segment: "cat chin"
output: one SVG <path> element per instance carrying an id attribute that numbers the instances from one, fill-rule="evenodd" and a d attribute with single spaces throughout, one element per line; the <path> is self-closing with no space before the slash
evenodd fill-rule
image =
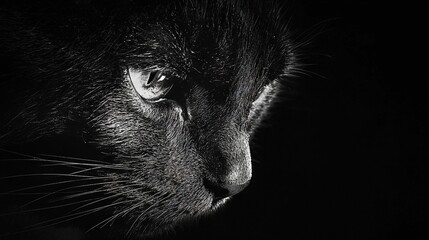
<path id="1" fill-rule="evenodd" d="M 165 236 L 172 236 L 178 230 L 191 226 L 196 223 L 202 219 L 212 216 L 216 212 L 224 207 L 231 197 L 227 197 L 212 203 L 211 205 L 204 209 L 194 214 L 190 215 L 183 215 L 179 217 L 175 218 L 171 218 L 160 222 L 159 220 L 152 222 L 149 221 L 141 224 L 139 228 L 132 232 L 127 232 L 128 237 L 135 237 L 138 239 L 157 238 L 161 238 Z"/>
<path id="2" fill-rule="evenodd" d="M 173 234 L 177 230 L 193 224 L 197 222 L 201 219 L 211 216 L 216 212 L 224 207 L 231 197 L 227 197 L 210 203 L 205 202 L 205 206 L 199 210 L 195 212 L 186 214 L 181 214 L 177 216 L 171 216 L 167 218 L 153 219 L 147 219 L 137 224 L 133 230 L 129 232 L 129 222 L 125 223 L 126 224 L 123 229 L 123 234 L 132 237 L 136 237 L 137 239 L 156 238 L 164 236 Z"/>

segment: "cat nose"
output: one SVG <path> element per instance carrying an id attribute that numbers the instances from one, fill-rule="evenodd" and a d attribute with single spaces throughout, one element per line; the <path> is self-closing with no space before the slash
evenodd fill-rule
<path id="1" fill-rule="evenodd" d="M 246 154 L 244 158 L 238 158 L 234 161 L 230 161 L 224 168 L 218 166 L 218 169 L 214 170 L 210 173 L 204 176 L 203 183 L 207 190 L 213 194 L 213 201 L 216 202 L 224 198 L 232 196 L 242 191 L 249 183 L 251 179 L 252 173 L 252 168 L 250 158 L 250 154 Z"/>
<path id="2" fill-rule="evenodd" d="M 250 181 L 250 180 L 244 183 L 239 184 L 235 183 L 218 182 L 209 180 L 210 179 L 204 179 L 204 184 L 207 190 L 209 190 L 213 195 L 213 201 L 216 202 L 227 197 L 230 197 L 240 192 L 247 187 Z"/>
<path id="3" fill-rule="evenodd" d="M 213 203 L 225 198 L 230 197 L 242 191 L 249 183 L 252 176 L 252 169 L 250 149 L 247 137 L 248 136 L 237 134 L 239 136 L 229 137 L 224 137 L 223 142 L 217 144 L 207 151 L 211 155 L 208 155 L 202 178 L 205 188 L 213 195 Z"/>

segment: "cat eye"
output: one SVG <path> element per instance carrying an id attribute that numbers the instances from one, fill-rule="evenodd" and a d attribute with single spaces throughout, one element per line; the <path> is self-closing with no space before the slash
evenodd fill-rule
<path id="1" fill-rule="evenodd" d="M 172 81 L 169 81 L 169 74 L 162 70 L 143 71 L 132 68 L 128 68 L 127 73 L 135 89 L 140 96 L 142 98 L 147 101 L 151 102 L 155 102 L 162 101 L 172 88 L 174 84 Z"/>

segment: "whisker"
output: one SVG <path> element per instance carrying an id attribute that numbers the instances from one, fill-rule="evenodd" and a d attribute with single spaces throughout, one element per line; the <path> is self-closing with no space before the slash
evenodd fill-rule
<path id="1" fill-rule="evenodd" d="M 91 167 L 93 168 L 85 169 L 84 169 L 70 173 L 70 174 L 74 175 L 76 174 L 80 174 L 88 172 L 99 169 L 104 169 L 101 167 Z"/>
<path id="2" fill-rule="evenodd" d="M 109 217 L 110 218 L 105 219 L 87 230 L 86 231 L 87 233 L 96 228 L 99 226 L 100 229 L 107 225 L 110 222 L 114 223 L 113 222 L 114 220 L 121 215 L 123 215 L 127 214 L 129 210 L 127 209 L 124 210 L 114 215 Z M 127 203 L 128 204 L 131 202 L 137 201 L 133 199 L 128 199 L 130 200 L 119 201 L 121 202 L 112 203 L 110 206 Z"/>
<path id="3" fill-rule="evenodd" d="M 74 157 L 65 156 L 49 154 L 37 154 L 40 156 L 55 158 L 59 158 L 57 159 L 47 159 L 39 157 L 13 151 L 1 148 L 0 147 L 0 151 L 1 151 L 13 154 L 27 158 L 23 159 L 18 158 L 14 159 L 10 158 L 4 159 L 0 159 L 0 161 L 38 161 L 49 162 L 68 165 L 91 166 L 97 166 L 101 167 L 118 169 L 123 170 L 133 170 L 121 164 L 109 164 L 103 161 L 90 159 Z M 82 161 L 80 162 L 74 162 L 58 160 L 59 159 L 71 160 L 78 161 Z"/>
<path id="4" fill-rule="evenodd" d="M 53 195 L 67 190 L 76 188 L 83 187 L 82 185 L 78 186 L 74 186 L 66 188 L 53 192 L 51 192 L 45 195 L 31 201 L 21 206 L 23 208 L 33 203 L 41 200 L 48 197 Z M 62 199 L 55 201 L 50 201 L 53 202 L 62 201 L 60 200 Z M 104 182 L 102 183 L 98 183 L 100 184 L 104 184 Z M 96 183 L 93 184 L 96 185 Z"/>
<path id="5" fill-rule="evenodd" d="M 133 169 L 129 168 L 122 164 L 105 164 L 107 163 L 102 164 L 96 163 L 98 164 L 92 163 L 88 163 L 70 162 L 57 160 L 34 157 L 30 157 L 32 158 L 8 158 L 0 159 L 0 161 L 29 161 L 40 162 L 44 162 L 53 163 L 51 164 L 45 164 L 40 166 L 45 166 L 49 167 L 54 166 L 71 166 L 69 167 L 76 166 L 82 166 L 97 167 L 109 169 L 120 170 L 131 170 Z"/>
<path id="6" fill-rule="evenodd" d="M 116 197 L 120 196 L 127 192 L 120 192 L 120 193 L 115 194 L 104 198 L 98 199 L 97 200 L 92 202 L 79 207 L 71 211 L 70 213 L 74 212 L 78 210 L 86 207 L 97 203 L 103 201 Z M 139 189 L 133 189 L 132 191 L 137 191 Z M 131 192 L 131 191 L 127 191 L 130 192 Z"/>
<path id="7" fill-rule="evenodd" d="M 33 195 L 37 195 L 48 194 L 52 192 L 24 192 L 22 193 L 0 193 L 0 196 L 9 196 L 7 195 L 14 196 L 20 196 Z"/>
<path id="8" fill-rule="evenodd" d="M 63 161 L 48 159 L 41 158 L 35 157 L 30 157 L 28 158 L 4 158 L 0 159 L 0 161 L 30 161 L 43 162 L 47 162 L 62 163 L 66 163 L 65 161 L 63 162 Z"/>
<path id="9" fill-rule="evenodd" d="M 103 185 L 111 183 L 129 182 L 125 180 L 121 181 L 114 181 L 97 183 L 74 186 L 62 189 L 54 192 L 50 192 L 45 195 L 31 201 L 19 207 L 23 208 L 36 202 L 53 195 L 61 192 L 64 193 L 64 191 L 77 188 L 94 186 L 99 185 Z M 53 203 L 83 196 L 93 194 L 100 193 L 117 189 L 122 188 L 122 186 L 114 188 L 104 189 L 101 187 L 92 191 L 86 192 L 78 192 L 78 194 L 71 195 L 60 198 L 51 201 L 49 201 Z"/>
<path id="10" fill-rule="evenodd" d="M 66 200 L 83 196 L 97 193 L 106 192 L 112 192 L 113 190 L 120 189 L 124 188 L 124 186 L 113 187 L 106 189 L 102 187 L 96 189 L 91 191 L 88 191 L 81 193 L 71 195 L 62 197 L 57 199 L 58 200 L 52 201 L 55 202 L 65 200 Z M 128 191 L 128 192 L 137 191 L 140 189 L 132 189 L 132 191 Z M 127 192 L 125 192 L 121 191 L 122 194 Z M 125 180 L 121 182 L 127 182 Z M 117 182 L 113 181 L 111 182 L 115 182 L 115 183 Z"/>
<path id="11" fill-rule="evenodd" d="M 141 202 L 141 203 L 135 205 L 116 214 L 102 221 L 88 230 L 87 231 L 87 232 L 97 227 L 98 225 L 101 228 L 105 227 L 109 222 L 113 223 L 115 219 L 122 215 L 124 216 L 133 210 L 137 208 L 142 206 L 142 205 L 146 204 L 145 202 Z M 162 193 L 158 193 L 154 195 L 153 196 L 153 197 L 157 197 L 158 195 L 162 195 Z M 130 201 L 134 201 L 136 200 L 132 200 Z"/>
<path id="12" fill-rule="evenodd" d="M 317 73 L 313 72 L 309 70 L 301 69 L 293 69 L 291 70 L 293 74 L 301 74 L 305 76 L 310 77 L 316 76 L 323 79 L 327 79 L 328 78 L 324 76 Z"/>
<path id="13" fill-rule="evenodd" d="M 127 214 L 133 210 L 139 207 L 140 207 L 146 203 L 140 202 L 142 203 L 136 204 L 134 206 L 124 210 L 102 221 L 98 224 L 93 227 L 89 230 L 87 231 L 89 231 L 94 228 L 98 225 L 102 225 L 99 227 L 101 228 L 105 227 L 110 221 L 112 225 L 114 221 L 115 220 L 121 215 L 125 216 Z M 134 200 L 130 200 L 130 202 L 132 201 L 136 201 Z M 103 223 L 104 221 L 104 225 Z"/>
<path id="14" fill-rule="evenodd" d="M 128 230 L 126 234 L 128 236 L 129 236 L 133 228 L 140 218 L 159 203 L 170 197 L 170 194 L 165 194 L 165 196 L 160 199 L 156 202 L 154 203 L 149 207 L 144 210 L 135 220 Z"/>
<path id="15" fill-rule="evenodd" d="M 41 164 L 40 167 L 48 168 L 55 167 L 68 167 L 66 168 L 71 169 L 80 170 L 85 169 L 85 167 L 84 166 L 80 166 L 69 164 L 63 163 L 61 164 L 58 163 L 54 164 Z"/>
<path id="16" fill-rule="evenodd" d="M 40 208 L 31 209 L 23 211 L 13 212 L 8 213 L 4 214 L 0 214 L 0 217 L 8 216 L 13 215 L 19 214 L 23 214 L 27 213 L 40 211 L 52 209 L 69 206 L 74 205 L 85 202 L 91 201 L 94 199 L 86 199 L 84 200 L 78 201 L 71 203 L 63 204 L 52 206 Z"/>
<path id="17" fill-rule="evenodd" d="M 106 164 L 105 162 L 98 160 L 89 159 L 76 157 L 63 156 L 59 155 L 47 154 L 38 154 L 41 156 L 57 158 L 61 159 L 72 160 L 76 160 L 85 162 L 90 163 L 90 162 L 95 163 L 102 164 Z"/>
<path id="18" fill-rule="evenodd" d="M 80 212 L 56 218 L 49 220 L 44 221 L 39 223 L 28 226 L 29 227 L 18 232 L 11 233 L 3 235 L 0 235 L 1 236 L 8 236 L 16 234 L 21 233 L 39 230 L 42 229 L 57 225 L 62 223 L 71 221 L 75 219 L 80 218 L 97 212 L 112 206 L 103 206 L 97 208 Z M 48 223 L 52 222 L 54 222 L 53 223 L 45 225 L 44 224 Z M 65 220 L 60 220 L 63 219 Z"/>
<path id="19" fill-rule="evenodd" d="M 84 166 L 93 167 L 97 167 L 101 169 L 105 169 L 122 170 L 131 170 L 133 169 L 123 166 L 125 165 L 119 164 L 103 164 L 105 165 L 97 164 L 81 163 L 69 162 L 63 162 L 65 163 L 47 164 L 45 165 L 48 166 L 53 166 L 51 167 L 58 166 L 69 166 L 71 167 L 75 165 L 78 166 L 82 167 Z"/>
<path id="20" fill-rule="evenodd" d="M 75 180 L 70 180 L 58 182 L 45 184 L 34 186 L 22 188 L 14 190 L 4 193 L 5 194 L 9 194 L 18 192 L 23 191 L 34 189 L 42 188 L 51 186 L 55 186 L 70 183 L 82 182 L 87 181 L 94 181 L 94 179 L 73 179 Z M 104 183 L 108 184 L 108 182 L 103 182 L 101 183 L 93 183 L 96 184 L 104 184 Z M 87 186 L 90 184 L 86 184 L 84 185 L 78 185 L 81 186 Z M 118 181 L 113 181 L 116 182 Z"/>
<path id="21" fill-rule="evenodd" d="M 1 148 L 0 147 L 0 151 L 6 152 L 7 153 L 14 154 L 16 155 L 25 157 L 30 158 L 36 158 L 33 156 L 29 155 L 21 153 L 20 153 L 13 151 Z"/>
<path id="22" fill-rule="evenodd" d="M 106 192 L 106 189 L 103 189 L 103 187 L 100 187 L 96 189 L 91 191 L 82 192 L 75 194 L 70 195 L 59 198 L 51 202 L 56 202 L 70 199 L 80 197 L 87 195 L 89 195 L 97 193 Z"/>
<path id="23" fill-rule="evenodd" d="M 88 232 L 100 226 L 100 229 L 107 225 L 109 222 L 115 219 L 119 216 L 125 212 L 126 212 L 127 209 L 122 211 L 121 212 L 107 218 L 90 228 L 85 232 Z M 117 203 L 120 204 L 129 203 L 134 201 L 136 200 L 125 200 Z"/>
<path id="24" fill-rule="evenodd" d="M 2 177 L 1 176 L 0 180 L 11 179 L 23 177 L 40 177 L 44 176 L 61 177 L 66 177 L 85 178 L 104 179 L 110 178 L 108 177 L 104 177 L 85 175 L 76 175 L 70 174 L 52 173 L 38 173 L 36 174 L 23 174 L 10 176 Z"/>
<path id="25" fill-rule="evenodd" d="M 141 204 L 137 204 L 130 208 L 124 210 L 104 220 L 95 226 L 93 228 L 97 226 L 97 225 L 101 225 L 100 228 L 102 228 L 106 226 L 108 223 L 113 224 L 116 219 L 120 216 L 122 215 L 124 216 L 133 210 L 145 204 L 143 203 L 139 203 Z M 134 201 L 136 200 L 130 200 L 130 202 Z"/>

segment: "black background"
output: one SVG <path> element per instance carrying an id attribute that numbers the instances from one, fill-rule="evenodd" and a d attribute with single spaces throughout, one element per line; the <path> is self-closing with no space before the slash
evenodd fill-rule
<path id="1" fill-rule="evenodd" d="M 248 188 L 236 196 L 219 212 L 182 226 L 160 239 L 331 239 L 429 239 L 429 141 L 427 93 L 428 89 L 428 14 L 425 7 L 397 1 L 382 2 L 378 1 L 336 0 L 327 1 L 290 0 L 287 4 L 287 14 L 292 15 L 290 25 L 296 38 L 307 43 L 303 47 L 305 72 L 290 81 L 295 82 L 293 91 L 285 90 L 254 137 L 252 144 L 253 178 Z"/>
<path id="2" fill-rule="evenodd" d="M 401 1 L 380 2 L 374 1 L 288 1 L 292 18 L 291 25 L 296 35 L 304 40 L 311 36 L 311 43 L 305 47 L 308 74 L 303 74 L 297 79 L 300 85 L 294 93 L 286 91 L 279 97 L 282 101 L 273 108 L 263 126 L 257 133 L 252 144 L 253 168 L 252 184 L 242 193 L 238 195 L 219 213 L 187 226 L 166 237 L 189 239 L 414 239 L 429 239 L 429 203 L 428 106 L 426 102 L 428 87 L 428 38 L 428 14 L 424 7 Z"/>

